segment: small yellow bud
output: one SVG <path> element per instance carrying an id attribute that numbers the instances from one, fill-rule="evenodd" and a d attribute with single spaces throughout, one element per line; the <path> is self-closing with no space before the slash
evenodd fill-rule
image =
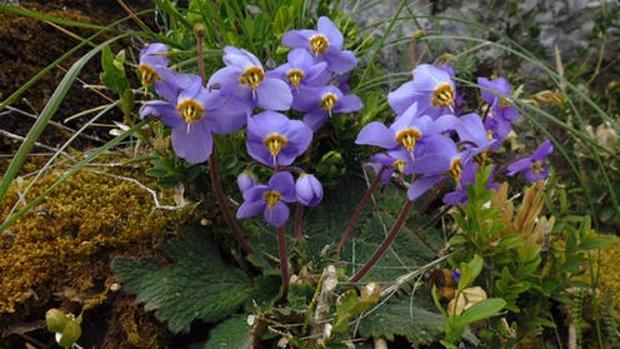
<path id="1" fill-rule="evenodd" d="M 62 332 L 70 318 L 60 310 L 54 308 L 47 311 L 46 314 L 46 318 L 47 328 L 49 332 Z"/>
<path id="2" fill-rule="evenodd" d="M 206 33 L 206 28 L 204 24 L 202 23 L 196 23 L 193 28 L 195 36 L 198 38 L 204 38 L 204 37 Z"/>
<path id="3" fill-rule="evenodd" d="M 71 347 L 80 338 L 81 334 L 81 327 L 79 323 L 75 320 L 71 320 L 66 323 L 66 325 L 59 338 L 57 336 L 57 341 L 59 345 L 65 348 Z"/>

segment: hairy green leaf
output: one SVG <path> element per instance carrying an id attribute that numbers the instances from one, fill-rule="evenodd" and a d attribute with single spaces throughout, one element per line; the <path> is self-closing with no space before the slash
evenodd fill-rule
<path id="1" fill-rule="evenodd" d="M 388 340 L 393 340 L 396 335 L 407 337 L 412 346 L 417 346 L 432 343 L 437 337 L 443 333 L 443 324 L 444 318 L 441 314 L 428 310 L 433 308 L 431 301 L 426 297 L 421 296 L 429 293 L 425 290 L 420 290 L 412 300 L 408 297 L 401 297 L 395 296 L 366 317 L 360 322 L 359 333 L 366 337 L 384 337 Z"/>
<path id="2" fill-rule="evenodd" d="M 248 349 L 252 347 L 251 329 L 247 322 L 246 317 L 240 316 L 235 316 L 222 322 L 209 332 L 209 339 L 203 349 Z"/>
<path id="3" fill-rule="evenodd" d="M 171 241 L 164 247 L 164 251 L 173 263 L 161 266 L 154 261 L 117 258 L 112 261 L 112 268 L 123 284 L 127 292 L 136 295 L 136 301 L 145 303 L 145 310 L 149 311 L 153 310 L 158 319 L 165 321 L 172 332 L 188 331 L 192 320 L 199 319 L 209 322 L 215 322 L 227 317 L 239 308 L 248 297 L 250 292 L 249 280 L 243 272 L 225 264 L 213 243 L 201 233 L 190 229 L 182 238 Z"/>

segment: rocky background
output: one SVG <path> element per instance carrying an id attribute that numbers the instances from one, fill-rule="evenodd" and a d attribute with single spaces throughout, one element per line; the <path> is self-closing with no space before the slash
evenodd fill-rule
<path id="1" fill-rule="evenodd" d="M 410 1 L 401 11 L 401 17 L 414 15 L 418 17 L 415 21 L 407 20 L 398 22 L 388 40 L 399 38 L 413 37 L 417 33 L 421 33 L 476 37 L 496 41 L 499 37 L 497 33 L 503 34 L 526 48 L 540 58 L 546 58 L 554 64 L 555 50 L 557 46 L 564 62 L 589 60 L 595 65 L 601 52 L 604 60 L 615 59 L 620 51 L 618 43 L 620 39 L 620 10 L 618 1 L 580 0 L 510 0 L 506 1 L 486 0 L 453 0 L 437 1 Z M 355 9 L 351 17 L 363 27 L 370 24 L 386 22 L 375 29 L 377 36 L 381 35 L 401 4 L 401 0 L 389 0 L 378 3 L 355 1 L 351 0 L 343 7 L 348 10 Z M 486 63 L 501 71 L 519 71 L 526 76 L 538 76 L 535 68 L 522 59 L 516 59 L 501 49 L 486 47 L 475 54 L 480 63 Z M 461 52 L 467 47 L 473 47 L 476 43 L 455 40 L 432 41 L 436 54 Z M 405 62 L 401 44 L 399 48 L 383 54 L 384 61 L 393 68 L 402 68 Z M 426 43 L 418 42 L 416 52 L 421 52 Z M 474 23 L 484 23 L 484 27 L 475 27 L 463 21 Z M 427 55 L 426 60 L 431 60 L 435 58 Z M 439 17 L 447 17 L 440 21 Z"/>

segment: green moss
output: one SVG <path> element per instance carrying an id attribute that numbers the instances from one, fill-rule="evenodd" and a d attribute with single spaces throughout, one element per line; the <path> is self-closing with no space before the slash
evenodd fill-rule
<path id="1" fill-rule="evenodd" d="M 151 195 L 134 183 L 104 175 L 90 172 L 81 172 L 61 185 L 45 203 L 10 227 L 0 237 L 0 326 L 21 321 L 34 314 L 43 313 L 53 299 L 70 300 L 68 294 L 79 295 L 102 291 L 114 281 L 109 266 L 110 258 L 116 255 L 143 256 L 153 255 L 168 233 L 176 231 L 178 223 L 187 219 L 190 209 L 175 211 L 156 209 Z M 156 184 L 142 175 L 145 169 L 109 168 L 96 168 L 100 172 L 135 178 L 152 188 L 157 188 Z M 25 197 L 27 201 L 33 199 L 62 174 L 62 169 L 55 169 L 53 173 L 43 176 Z M 0 206 L 0 220 L 5 219 L 11 208 L 18 199 L 17 191 L 23 189 L 27 183 L 22 183 L 14 187 Z M 173 193 L 166 188 L 160 195 L 164 203 L 171 204 Z M 131 332 L 123 331 L 128 337 Z"/>
<path id="2" fill-rule="evenodd" d="M 616 242 L 612 245 L 601 250 L 600 255 L 600 267 L 599 288 L 603 294 L 612 296 L 613 298 L 614 310 L 616 322 L 620 322 L 620 275 L 617 264 L 620 259 L 620 239 L 616 238 Z"/>

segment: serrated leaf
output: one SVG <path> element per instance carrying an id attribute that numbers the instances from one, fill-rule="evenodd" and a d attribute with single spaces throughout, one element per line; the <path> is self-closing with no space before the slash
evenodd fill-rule
<path id="1" fill-rule="evenodd" d="M 413 300 L 413 311 L 411 311 L 411 299 L 408 297 L 401 297 L 395 296 L 366 317 L 360 322 L 359 332 L 365 337 L 384 337 L 388 340 L 393 340 L 396 335 L 406 337 L 412 346 L 417 346 L 432 343 L 437 337 L 443 333 L 443 326 L 444 318 L 441 314 L 428 310 L 433 308 L 431 301 L 423 298 L 423 294 L 428 294 L 428 290 L 418 290 Z"/>
<path id="2" fill-rule="evenodd" d="M 503 299 L 497 298 L 490 298 L 476 303 L 464 312 L 457 318 L 457 322 L 463 325 L 466 325 L 489 318 L 496 315 L 501 310 L 505 307 L 506 303 Z"/>
<path id="3" fill-rule="evenodd" d="M 248 325 L 246 317 L 239 316 L 235 316 L 219 324 L 209 332 L 209 339 L 203 348 L 204 349 L 248 349 L 252 348 L 252 344 L 251 327 Z"/>
<path id="4" fill-rule="evenodd" d="M 228 266 L 223 262 L 217 249 L 211 241 L 201 232 L 189 231 L 181 238 L 168 242 L 164 248 L 165 254 L 172 260 L 172 264 L 161 266 L 150 260 L 133 260 L 126 258 L 115 258 L 112 262 L 112 268 L 122 283 L 126 291 L 136 295 L 136 302 L 145 303 L 145 310 L 149 311 L 153 310 L 158 319 L 167 323 L 171 331 L 175 333 L 188 330 L 192 321 L 198 318 L 211 323 L 225 318 L 237 310 L 250 294 L 250 281 L 241 270 Z"/>

